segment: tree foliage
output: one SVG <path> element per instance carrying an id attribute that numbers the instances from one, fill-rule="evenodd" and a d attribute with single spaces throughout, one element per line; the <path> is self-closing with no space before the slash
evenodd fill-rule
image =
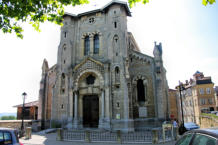
<path id="1" fill-rule="evenodd" d="M 71 5 L 73 6 L 82 4 L 87 3 L 88 3 L 88 0 L 0 0 L 0 28 L 4 33 L 8 33 L 15 32 L 18 37 L 23 38 L 22 32 L 23 30 L 21 26 L 21 23 L 26 22 L 30 23 L 35 29 L 35 30 L 39 31 L 39 24 L 44 22 L 47 21 L 53 22 L 57 24 L 61 24 L 62 18 L 63 13 L 64 15 L 64 6 Z"/>
<path id="2" fill-rule="evenodd" d="M 215 0 L 202 0 L 202 4 L 206 6 L 208 3 L 211 4 L 215 3 L 217 1 Z"/>
<path id="3" fill-rule="evenodd" d="M 22 34 L 23 30 L 21 25 L 23 22 L 27 22 L 31 24 L 35 29 L 35 30 L 40 31 L 39 28 L 39 24 L 44 22 L 47 21 L 55 23 L 61 25 L 62 20 L 62 16 L 64 13 L 64 6 L 72 5 L 73 6 L 87 3 L 90 1 L 88 0 L 0 0 L 0 29 L 5 33 L 10 33 L 15 32 L 16 34 L 19 38 L 23 38 Z M 131 7 L 133 7 L 135 3 L 141 2 L 145 4 L 149 2 L 149 0 L 128 0 L 130 8 Z M 206 6 L 209 2 L 209 4 L 213 4 L 216 0 L 202 0 L 202 4 Z"/>
<path id="4" fill-rule="evenodd" d="M 14 116 L 2 116 L 0 119 L 1 120 L 16 120 L 16 117 Z"/>

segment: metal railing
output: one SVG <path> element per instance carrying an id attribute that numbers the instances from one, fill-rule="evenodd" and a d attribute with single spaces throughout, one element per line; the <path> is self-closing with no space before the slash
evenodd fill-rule
<path id="1" fill-rule="evenodd" d="M 159 129 L 155 129 L 142 131 L 130 132 L 126 133 L 119 131 L 115 132 L 105 131 L 87 130 L 89 131 L 81 130 L 83 131 L 75 130 L 68 130 L 58 129 L 57 135 L 57 140 L 70 141 L 75 141 L 94 142 L 109 142 L 128 143 L 157 143 L 174 140 L 174 138 L 172 134 L 172 130 L 169 130 L 165 131 L 165 135 L 163 136 L 163 131 L 160 127 Z M 165 136 L 165 140 L 163 137 Z"/>

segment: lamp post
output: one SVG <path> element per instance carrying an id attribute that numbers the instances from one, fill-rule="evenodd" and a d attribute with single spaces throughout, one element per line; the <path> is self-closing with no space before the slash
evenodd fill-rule
<path id="1" fill-rule="evenodd" d="M 182 121 L 182 122 L 180 126 L 179 127 L 179 133 L 182 134 L 186 131 L 186 128 L 184 126 L 184 120 L 183 107 L 182 93 L 183 90 L 185 90 L 185 88 L 183 84 L 183 82 L 182 84 L 179 80 L 179 86 L 178 86 L 180 97 L 181 108 L 181 112 L 182 118 L 181 117 Z"/>
<path id="2" fill-rule="evenodd" d="M 24 113 L 25 107 L 24 109 L 25 105 L 25 98 L 27 94 L 28 93 L 23 92 L 25 93 L 22 93 L 23 98 L 23 102 L 22 113 L 21 120 L 22 118 L 21 129 L 22 135 L 23 137 L 24 129 Z"/>

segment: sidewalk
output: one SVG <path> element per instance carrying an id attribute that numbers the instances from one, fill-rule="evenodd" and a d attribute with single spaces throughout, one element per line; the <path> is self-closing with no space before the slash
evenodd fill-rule
<path id="1" fill-rule="evenodd" d="M 121 145 L 117 143 L 105 143 L 101 142 L 97 143 L 78 142 L 74 142 L 60 141 L 56 141 L 56 133 L 51 133 L 49 134 L 43 135 L 33 134 L 31 139 L 29 139 L 21 138 L 20 141 L 22 143 L 25 145 L 103 145 L 101 144 L 106 145 Z M 157 144 L 158 145 L 173 145 L 176 143 L 174 142 L 169 142 L 165 143 Z M 122 144 L 125 145 L 141 145 L 143 144 L 139 144 L 133 143 L 135 144 Z M 150 145 L 148 144 L 147 144 L 145 145 Z"/>

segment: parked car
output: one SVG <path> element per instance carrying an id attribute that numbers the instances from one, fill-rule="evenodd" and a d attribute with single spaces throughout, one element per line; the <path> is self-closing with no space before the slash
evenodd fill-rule
<path id="1" fill-rule="evenodd" d="M 175 144 L 176 145 L 218 145 L 218 128 L 211 128 L 209 129 L 197 129 L 186 132 Z"/>
<path id="2" fill-rule="evenodd" d="M 218 111 L 211 111 L 211 114 L 216 114 L 214 115 L 218 116 Z"/>
<path id="3" fill-rule="evenodd" d="M 24 145 L 21 143 L 19 143 L 18 132 L 17 130 L 9 128 L 0 128 L 0 145 Z"/>
<path id="4" fill-rule="evenodd" d="M 187 131 L 195 129 L 199 129 L 200 127 L 200 126 L 192 122 L 186 122 L 185 124 L 184 122 L 184 127 L 185 127 Z"/>

